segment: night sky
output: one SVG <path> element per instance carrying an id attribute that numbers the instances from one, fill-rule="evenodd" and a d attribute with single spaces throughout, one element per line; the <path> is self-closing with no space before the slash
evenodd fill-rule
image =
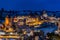
<path id="1" fill-rule="evenodd" d="M 9 9 L 16 10 L 44 10 L 42 9 L 53 11 L 60 11 L 60 0 L 0 0 L 0 8 L 4 8 L 6 10 L 11 10 Z"/>

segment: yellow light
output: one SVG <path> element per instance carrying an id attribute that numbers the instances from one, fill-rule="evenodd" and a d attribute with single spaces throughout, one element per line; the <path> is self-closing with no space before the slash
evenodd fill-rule
<path id="1" fill-rule="evenodd" d="M 9 24 L 9 20 L 8 15 L 5 19 L 5 26 Z"/>

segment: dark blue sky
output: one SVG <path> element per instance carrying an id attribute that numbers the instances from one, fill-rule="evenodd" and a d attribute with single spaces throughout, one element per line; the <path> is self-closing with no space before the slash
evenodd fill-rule
<path id="1" fill-rule="evenodd" d="M 59 10 L 60 12 L 60 0 L 0 0 L 0 8 L 5 8 L 7 10 L 11 9 L 16 10 L 25 10 L 23 9 L 28 10 L 40 10 L 44 9 L 54 11 L 58 10 L 57 11 Z"/>

